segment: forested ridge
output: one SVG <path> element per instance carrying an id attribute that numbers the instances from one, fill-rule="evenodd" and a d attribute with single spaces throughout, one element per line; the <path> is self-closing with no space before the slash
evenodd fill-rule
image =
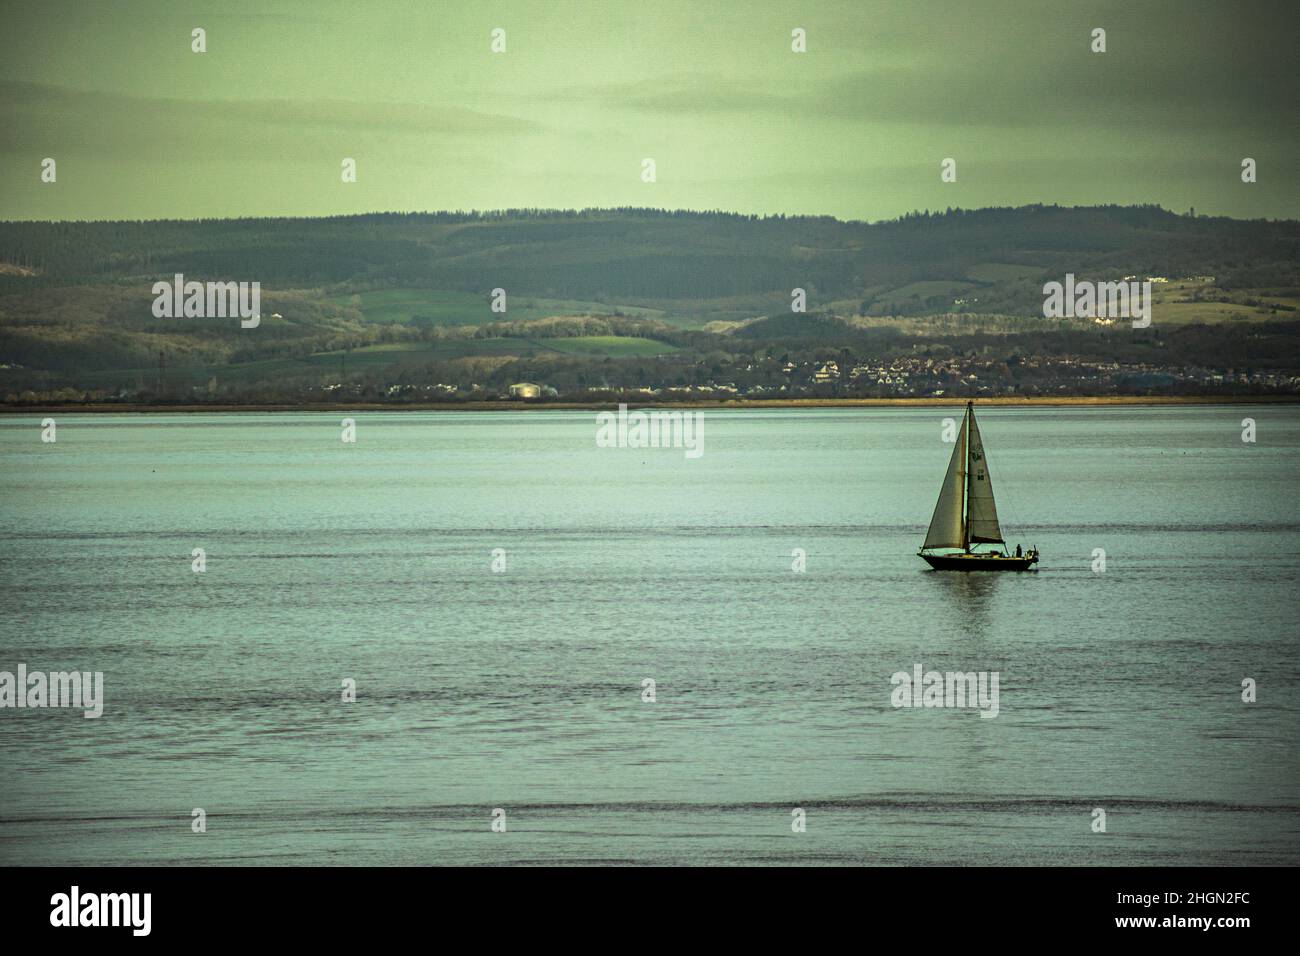
<path id="1" fill-rule="evenodd" d="M 483 291 L 502 286 L 518 293 L 581 298 L 631 296 L 667 300 L 769 293 L 802 286 L 838 298 L 879 284 L 963 277 L 971 267 L 990 261 L 1031 266 L 1047 272 L 1116 269 L 1174 275 L 1213 269 L 1226 281 L 1299 285 L 1300 223 L 1183 216 L 1152 206 L 1028 207 L 917 213 L 881 223 L 845 222 L 826 217 L 757 217 L 724 213 L 633 209 L 377 214 L 330 218 L 115 222 L 0 222 L 0 260 L 24 272 L 0 274 L 0 294 L 38 287 L 172 274 L 289 286 L 354 282 Z"/>
<path id="2" fill-rule="evenodd" d="M 364 381 L 369 390 L 444 381 L 466 389 L 530 375 L 575 389 L 748 381 L 769 389 L 795 380 L 775 366 L 822 363 L 914 360 L 993 362 L 1002 378 L 1034 356 L 1181 368 L 1239 365 L 1292 376 L 1300 365 L 1300 223 L 1181 215 L 1155 206 L 1034 206 L 915 213 L 884 222 L 631 208 L 370 214 L 347 217 L 116 222 L 0 222 L 0 393 L 11 396 L 80 389 L 121 396 L 203 385 L 214 395 L 294 395 L 293 388 Z M 1069 274 L 1099 280 L 1169 278 L 1154 289 L 1159 319 L 1148 333 L 1043 319 L 1044 284 Z M 254 331 L 229 320 L 157 317 L 152 286 L 178 274 L 193 282 L 259 282 L 263 318 Z"/>

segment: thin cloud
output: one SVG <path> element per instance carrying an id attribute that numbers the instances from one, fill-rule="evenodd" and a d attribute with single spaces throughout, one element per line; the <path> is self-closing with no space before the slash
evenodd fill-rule
<path id="1" fill-rule="evenodd" d="M 218 100 L 151 97 L 72 89 L 53 85 L 0 80 L 0 114 L 12 118 L 58 118 L 93 123 L 107 116 L 136 121 L 145 119 L 163 129 L 168 121 L 177 120 L 181 129 L 200 123 L 269 127 L 279 130 L 303 129 L 401 133 L 469 135 L 539 133 L 547 127 L 533 119 L 450 106 L 402 102 L 365 102 L 325 99 L 297 100 L 262 99 L 250 100 Z"/>

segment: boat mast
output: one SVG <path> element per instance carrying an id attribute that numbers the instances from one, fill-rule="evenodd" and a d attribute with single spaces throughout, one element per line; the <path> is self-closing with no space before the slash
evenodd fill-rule
<path id="1" fill-rule="evenodd" d="M 964 551 L 970 552 L 969 531 L 969 488 L 970 458 L 970 429 L 973 412 L 972 402 L 968 401 L 965 420 L 961 432 L 965 446 L 963 450 L 964 464 L 962 475 L 962 546 Z"/>

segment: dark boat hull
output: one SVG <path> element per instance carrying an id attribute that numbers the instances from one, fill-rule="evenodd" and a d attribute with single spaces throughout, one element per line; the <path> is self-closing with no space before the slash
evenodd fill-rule
<path id="1" fill-rule="evenodd" d="M 935 570 L 959 571 L 967 572 L 978 571 L 1029 571 L 1037 561 L 1037 555 L 1028 555 L 1020 557 L 1008 556 L 990 552 L 982 553 L 967 553 L 933 554 L 921 552 L 920 556 Z"/>

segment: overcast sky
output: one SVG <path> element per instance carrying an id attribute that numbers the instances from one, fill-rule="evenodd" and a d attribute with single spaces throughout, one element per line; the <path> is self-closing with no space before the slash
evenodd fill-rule
<path id="1" fill-rule="evenodd" d="M 6 0 L 0 12 L 0 219 L 181 218 L 519 207 L 649 206 L 883 219 L 914 209 L 1025 204 L 1159 203 L 1171 209 L 1243 217 L 1300 217 L 1300 73 L 1296 49 L 1300 3 L 1196 0 L 919 0 L 828 2 L 708 0 L 376 0 L 75 2 Z M 940 182 L 940 163 L 949 156 L 957 161 L 957 182 Z M 1258 161 L 1258 183 L 1241 183 L 1242 158 Z M 357 183 L 340 182 L 344 157 L 357 160 Z M 207 32 L 207 53 L 191 53 L 192 28 Z M 40 182 L 45 157 L 57 162 L 57 183 Z M 490 52 L 492 29 L 506 31 L 506 53 Z M 807 53 L 791 52 L 793 29 L 807 31 Z M 1091 31 L 1106 29 L 1106 53 L 1092 53 Z M 645 158 L 655 160 L 657 182 L 641 181 Z"/>

